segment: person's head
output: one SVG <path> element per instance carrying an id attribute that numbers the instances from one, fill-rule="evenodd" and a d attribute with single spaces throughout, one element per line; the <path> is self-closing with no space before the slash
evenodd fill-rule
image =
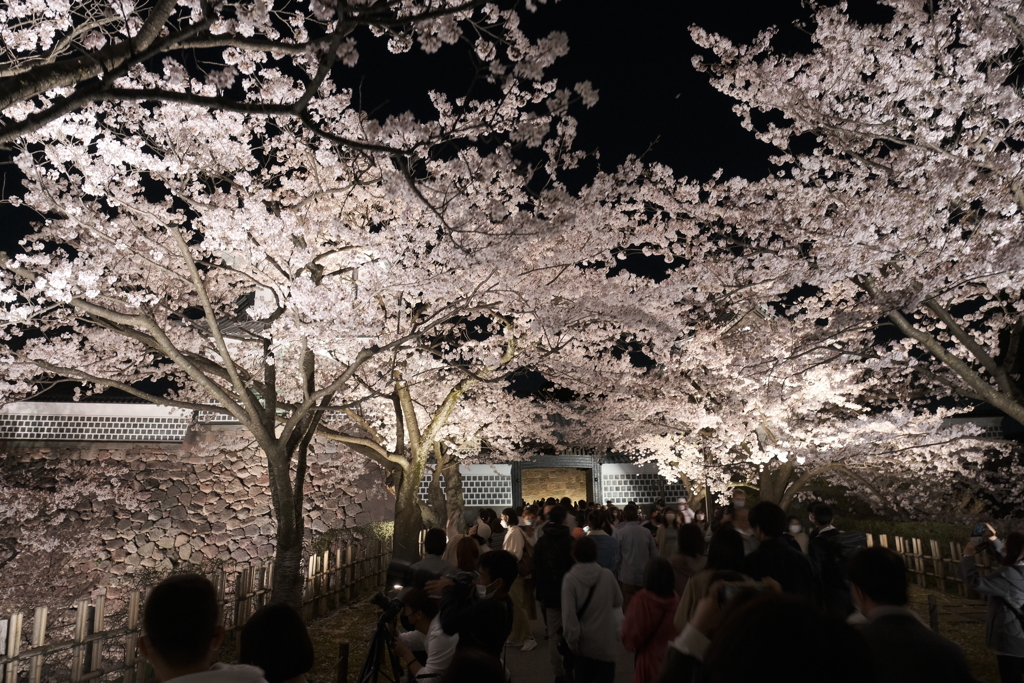
<path id="1" fill-rule="evenodd" d="M 677 539 L 678 552 L 684 555 L 695 558 L 703 554 L 705 545 L 703 532 L 698 525 L 691 523 L 680 527 L 678 532 Z"/>
<path id="2" fill-rule="evenodd" d="M 182 672 L 205 670 L 212 664 L 214 653 L 220 645 L 223 635 L 216 591 L 210 581 L 196 574 L 177 574 L 169 577 L 153 588 L 146 600 L 143 612 L 143 634 L 140 644 L 141 653 L 149 659 L 161 680 L 166 680 Z"/>
<path id="3" fill-rule="evenodd" d="M 650 558 L 645 566 L 643 581 L 643 588 L 661 597 L 670 597 L 674 594 L 675 586 L 675 575 L 670 561 L 664 557 L 656 555 Z"/>
<path id="4" fill-rule="evenodd" d="M 634 506 L 628 506 L 623 509 L 622 514 L 622 520 L 625 522 L 635 522 L 639 520 L 638 509 Z"/>
<path id="5" fill-rule="evenodd" d="M 582 499 L 580 499 L 577 503 L 579 509 L 582 510 L 587 509 L 588 504 L 586 500 Z"/>
<path id="6" fill-rule="evenodd" d="M 597 545 L 592 537 L 584 536 L 574 541 L 571 552 L 572 556 L 578 563 L 592 563 L 597 561 Z"/>
<path id="7" fill-rule="evenodd" d="M 848 578 L 853 587 L 853 597 L 864 614 L 868 614 L 872 602 L 876 605 L 904 606 L 908 601 L 907 569 L 903 560 L 898 554 L 884 547 L 876 546 L 860 550 L 851 557 L 848 563 Z"/>
<path id="8" fill-rule="evenodd" d="M 828 526 L 832 523 L 834 518 L 832 508 L 826 504 L 822 503 L 817 505 L 812 509 L 813 517 L 813 522 L 819 527 L 824 527 Z"/>
<path id="9" fill-rule="evenodd" d="M 733 489 L 731 498 L 733 507 L 742 508 L 746 506 L 746 492 L 742 489 L 738 487 Z"/>
<path id="10" fill-rule="evenodd" d="M 771 539 L 780 537 L 786 531 L 786 514 L 779 505 L 766 501 L 761 501 L 750 510 L 748 520 L 751 528 L 760 533 L 763 538 Z"/>
<path id="11" fill-rule="evenodd" d="M 267 683 L 283 683 L 306 673 L 312 669 L 314 661 L 314 652 L 311 640 L 301 617 L 292 607 L 282 603 L 272 603 L 257 610 L 244 625 L 240 633 L 239 663 L 256 666 L 263 670 Z"/>
<path id="12" fill-rule="evenodd" d="M 481 519 L 479 523 L 474 528 L 474 533 L 481 545 L 487 542 L 492 533 L 491 527 L 486 521 Z"/>
<path id="13" fill-rule="evenodd" d="M 515 555 L 505 550 L 496 550 L 489 552 L 483 553 L 478 560 L 477 571 L 478 571 L 477 586 L 482 586 L 486 589 L 483 597 L 490 597 L 503 598 L 507 593 L 518 576 L 518 561 Z"/>
<path id="14" fill-rule="evenodd" d="M 705 657 L 705 666 L 710 683 L 729 683 L 764 678 L 766 669 L 796 642 L 801 643 L 801 656 L 788 658 L 785 665 L 785 680 L 789 683 L 819 683 L 823 678 L 833 683 L 859 683 L 875 679 L 869 650 L 863 639 L 852 627 L 841 620 L 825 616 L 811 604 L 797 597 L 767 592 L 763 592 L 756 597 L 733 607 L 725 605 L 722 624 L 713 636 Z"/>
<path id="15" fill-rule="evenodd" d="M 501 517 L 502 527 L 509 528 L 518 526 L 519 522 L 519 516 L 514 508 L 505 508 L 502 512 Z"/>
<path id="16" fill-rule="evenodd" d="M 803 528 L 802 523 L 799 517 L 793 516 L 789 516 L 787 519 L 787 530 L 792 534 L 797 534 L 802 532 Z"/>
<path id="17" fill-rule="evenodd" d="M 400 598 L 403 605 L 402 615 L 422 633 L 426 633 L 431 621 L 438 612 L 438 602 L 430 596 L 425 590 L 417 588 L 410 588 L 404 592 Z"/>
<path id="18" fill-rule="evenodd" d="M 491 522 L 495 521 L 497 517 L 495 511 L 489 508 L 481 508 L 478 513 L 480 520 L 489 525 Z"/>
<path id="19" fill-rule="evenodd" d="M 663 525 L 670 527 L 678 527 L 680 524 L 680 515 L 675 511 L 668 507 L 663 513 Z"/>
<path id="20" fill-rule="evenodd" d="M 607 514 L 604 510 L 594 509 L 588 513 L 588 524 L 591 531 L 603 529 L 607 520 Z"/>
<path id="21" fill-rule="evenodd" d="M 447 534 L 443 529 L 435 528 L 427 530 L 424 539 L 424 549 L 427 555 L 443 555 L 447 542 Z"/>
<path id="22" fill-rule="evenodd" d="M 458 540 L 456 547 L 456 563 L 459 569 L 463 571 L 475 571 L 481 553 L 480 549 L 480 545 L 473 537 L 465 536 Z"/>
<path id="23" fill-rule="evenodd" d="M 561 498 L 559 502 L 560 505 L 567 510 L 574 508 L 571 499 L 567 496 Z"/>
<path id="24" fill-rule="evenodd" d="M 745 551 L 742 536 L 734 529 L 726 526 L 718 529 L 711 538 L 708 548 L 708 554 L 707 567 L 710 569 L 739 571 L 745 555 Z"/>
<path id="25" fill-rule="evenodd" d="M 1006 566 L 1013 566 L 1024 560 L 1024 535 L 1020 532 L 1012 532 L 1006 536 L 1003 550 L 1004 554 L 1002 564 Z"/>
<path id="26" fill-rule="evenodd" d="M 526 507 L 522 516 L 521 523 L 524 526 L 534 526 L 539 515 L 539 512 L 537 507 L 533 505 Z"/>
<path id="27" fill-rule="evenodd" d="M 547 515 L 549 523 L 555 526 L 563 525 L 567 516 L 566 510 L 559 505 L 554 505 L 549 511 Z"/>

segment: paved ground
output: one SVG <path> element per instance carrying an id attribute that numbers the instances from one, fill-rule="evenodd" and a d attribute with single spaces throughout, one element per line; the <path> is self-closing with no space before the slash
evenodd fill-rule
<path id="1" fill-rule="evenodd" d="M 551 668 L 548 648 L 555 646 L 544 638 L 544 623 L 539 619 L 531 622 L 531 626 L 538 644 L 534 650 L 528 653 L 523 653 L 519 648 L 511 647 L 506 647 L 506 665 L 512 675 L 512 683 L 553 683 L 554 677 Z M 634 655 L 622 649 L 618 654 L 616 669 L 615 683 L 628 683 L 632 679 Z"/>

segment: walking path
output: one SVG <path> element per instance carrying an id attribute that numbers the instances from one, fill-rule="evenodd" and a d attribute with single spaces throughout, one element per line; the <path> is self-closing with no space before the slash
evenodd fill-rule
<path id="1" fill-rule="evenodd" d="M 531 628 L 538 644 L 531 652 L 525 653 L 518 647 L 506 646 L 505 653 L 506 666 L 511 673 L 513 683 L 553 683 L 554 679 L 549 657 L 549 647 L 554 647 L 554 643 L 544 639 L 545 629 L 542 619 L 531 620 Z M 630 683 L 633 672 L 634 655 L 621 648 L 616 661 L 615 683 Z"/>

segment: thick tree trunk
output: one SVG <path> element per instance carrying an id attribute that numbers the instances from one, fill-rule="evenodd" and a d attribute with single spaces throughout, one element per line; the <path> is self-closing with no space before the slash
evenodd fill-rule
<path id="1" fill-rule="evenodd" d="M 780 505 L 785 509 L 786 505 L 782 505 L 785 498 L 785 493 L 795 471 L 795 465 L 791 462 L 784 462 L 773 467 L 769 464 L 761 468 L 759 479 L 759 500 L 771 502 Z"/>
<path id="2" fill-rule="evenodd" d="M 303 582 L 301 569 L 304 522 L 302 511 L 302 500 L 295 497 L 291 479 L 291 458 L 282 445 L 278 452 L 267 453 L 268 470 L 272 497 L 272 502 L 277 529 L 271 601 L 285 603 L 299 610 L 301 606 Z"/>
<path id="3" fill-rule="evenodd" d="M 432 477 L 427 490 L 427 509 L 421 509 L 425 526 L 433 528 L 444 528 L 447 516 L 447 501 L 440 485 L 441 473 L 441 464 L 437 463 L 434 468 Z"/>
<path id="4" fill-rule="evenodd" d="M 407 467 L 402 470 L 400 478 L 395 489 L 396 493 L 394 532 L 393 559 L 413 562 L 420 559 L 419 546 L 419 534 L 423 527 L 423 521 L 418 494 L 418 489 L 422 476 L 426 460 L 425 456 L 417 457 L 413 454 Z"/>
<path id="5" fill-rule="evenodd" d="M 455 519 L 457 533 L 465 533 L 467 529 L 464 513 L 464 502 L 461 475 L 459 468 L 459 458 L 454 455 L 446 459 L 443 475 L 445 479 L 447 500 L 447 516 L 457 513 Z"/>

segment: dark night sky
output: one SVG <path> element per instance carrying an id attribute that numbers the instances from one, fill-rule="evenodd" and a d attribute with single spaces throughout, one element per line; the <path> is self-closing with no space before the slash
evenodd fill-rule
<path id="1" fill-rule="evenodd" d="M 801 13 L 799 0 L 701 2 L 694 0 L 631 0 L 627 3 L 604 0 L 563 0 L 541 6 L 534 15 L 523 11 L 524 26 L 534 38 L 555 30 L 567 32 L 571 51 L 551 69 L 562 85 L 571 87 L 577 81 L 590 80 L 600 92 L 600 101 L 592 110 L 576 109 L 579 126 L 578 148 L 587 150 L 600 149 L 602 167 L 612 169 L 629 155 L 645 153 L 644 160 L 662 162 L 674 168 L 678 174 L 705 180 L 720 167 L 729 176 L 759 177 L 766 173 L 769 149 L 740 127 L 728 100 L 709 87 L 707 76 L 694 71 L 690 60 L 698 49 L 689 38 L 688 27 L 695 24 L 742 41 L 751 39 L 758 30 L 774 25 L 787 29 Z M 383 42 L 364 36 L 359 45 L 362 60 L 350 74 L 349 85 L 360 89 L 364 105 L 377 112 L 424 111 L 427 88 L 443 89 L 453 96 L 462 95 L 469 71 L 465 45 L 446 46 L 438 56 L 427 56 L 417 49 L 397 57 L 386 54 Z M 0 204 L 0 249 L 16 251 L 16 241 L 28 231 L 28 222 L 37 218 L 32 212 Z M 5 194 L 16 190 L 20 177 L 11 164 L 0 165 Z"/>

